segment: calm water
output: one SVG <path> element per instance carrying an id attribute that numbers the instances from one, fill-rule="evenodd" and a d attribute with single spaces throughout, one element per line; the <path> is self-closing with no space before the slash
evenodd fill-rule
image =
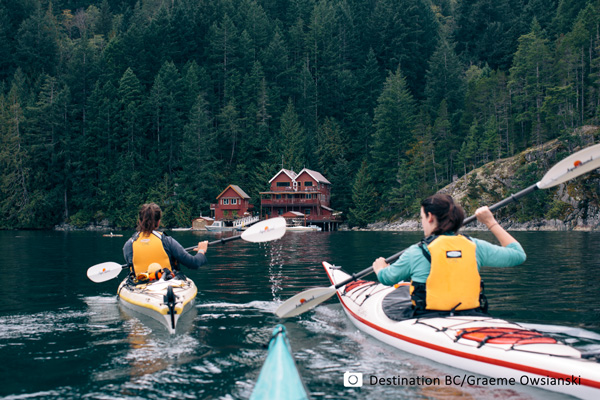
<path id="1" fill-rule="evenodd" d="M 9 399 L 70 398 L 101 399 L 248 399 L 263 361 L 271 329 L 281 321 L 272 314 L 280 302 L 311 286 L 330 286 L 320 262 L 326 260 L 355 272 L 367 267 L 376 256 L 388 256 L 421 239 L 418 233 L 358 232 L 287 233 L 282 240 L 261 245 L 237 241 L 209 248 L 209 267 L 187 273 L 199 287 L 197 307 L 179 334 L 170 337 L 162 327 L 129 316 L 119 308 L 115 295 L 119 279 L 97 284 L 88 280 L 85 274 L 89 266 L 106 261 L 122 262 L 122 246 L 129 233 L 122 238 L 104 238 L 100 232 L 0 232 L 0 298 L 3 303 L 0 313 L 0 397 Z M 346 370 L 383 376 L 432 377 L 458 373 L 454 369 L 403 353 L 363 334 L 350 324 L 335 298 L 307 313 L 285 322 L 301 375 L 314 399 L 382 399 L 391 398 L 426 399 L 493 398 L 526 399 L 566 397 L 535 389 L 480 387 L 391 387 L 365 386 L 360 389 L 345 388 L 341 380 Z M 600 334 L 600 234 L 576 232 L 554 233 L 514 233 L 529 255 L 526 264 L 512 269 L 487 269 L 482 270 L 493 315 L 524 323 L 572 326 L 571 335 Z M 219 237 L 217 233 L 172 232 L 184 246 Z M 573 343 L 588 350 L 600 349 L 600 340 L 580 340 Z M 472 235 L 491 240 L 485 232 Z"/>

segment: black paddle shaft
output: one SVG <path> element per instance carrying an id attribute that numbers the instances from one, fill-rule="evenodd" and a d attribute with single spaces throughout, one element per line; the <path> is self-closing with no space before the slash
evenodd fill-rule
<path id="1" fill-rule="evenodd" d="M 530 186 L 512 195 L 489 207 L 490 211 L 494 211 L 499 209 L 513 202 L 518 202 L 519 199 L 532 192 L 539 189 L 538 183 Z M 477 216 L 473 215 L 463 220 L 463 226 L 468 224 L 475 220 Z"/>
<path id="2" fill-rule="evenodd" d="M 503 207 L 513 202 L 517 202 L 519 199 L 532 192 L 539 189 L 537 182 L 536 184 L 526 188 L 521 191 L 514 194 L 489 207 L 490 211 L 494 211 Z M 335 285 L 336 290 L 337 289 L 351 282 L 361 278 L 373 272 L 373 267 L 371 266 L 359 272 L 354 274 L 349 278 Z M 406 250 L 405 249 L 385 259 L 385 262 L 389 264 L 397 260 Z M 472 215 L 463 221 L 463 226 L 468 224 L 476 220 L 476 216 Z"/>
<path id="3" fill-rule="evenodd" d="M 234 240 L 241 239 L 242 236 L 241 235 L 237 235 L 231 237 L 219 239 L 219 240 L 212 241 L 208 243 L 209 246 L 217 244 L 223 243 Z M 198 246 L 194 246 L 186 248 L 185 249 L 186 251 L 190 251 L 197 247 Z"/>

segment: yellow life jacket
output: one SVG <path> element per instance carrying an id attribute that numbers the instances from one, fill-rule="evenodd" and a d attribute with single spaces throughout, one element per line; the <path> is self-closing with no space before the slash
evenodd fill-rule
<path id="1" fill-rule="evenodd" d="M 431 269 L 425 285 L 425 309 L 429 310 L 452 311 L 468 310 L 480 307 L 481 279 L 477 265 L 475 243 L 462 235 L 440 235 L 427 244 L 429 254 L 423 249 L 424 254 L 430 255 Z"/>
<path id="2" fill-rule="evenodd" d="M 149 272 L 148 267 L 154 263 L 158 263 L 163 269 L 165 268 L 171 270 L 171 263 L 162 243 L 162 233 L 153 230 L 152 234 L 146 234 L 140 233 L 136 238 L 135 236 L 132 244 L 133 252 L 133 267 L 135 276 Z"/>

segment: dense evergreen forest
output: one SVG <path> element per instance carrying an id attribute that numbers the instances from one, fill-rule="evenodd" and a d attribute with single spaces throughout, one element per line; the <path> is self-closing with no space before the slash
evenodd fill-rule
<path id="1" fill-rule="evenodd" d="M 417 213 L 415 202 L 483 163 L 512 155 L 528 147 L 551 139 L 572 140 L 572 129 L 587 124 L 598 124 L 600 100 L 600 0 L 293 0 L 0 0 L 0 228 L 40 228 L 66 221 L 76 225 L 105 220 L 118 227 L 133 227 L 139 204 L 152 200 L 164 207 L 166 225 L 189 226 L 193 216 L 208 215 L 210 202 L 230 183 L 242 186 L 257 206 L 270 178 L 283 166 L 298 171 L 304 167 L 320 171 L 333 183 L 332 207 L 342 211 L 351 224 L 362 225 L 379 217 Z"/>

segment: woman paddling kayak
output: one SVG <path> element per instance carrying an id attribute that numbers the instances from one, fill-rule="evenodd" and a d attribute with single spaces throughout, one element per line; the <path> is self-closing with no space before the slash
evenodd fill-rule
<path id="1" fill-rule="evenodd" d="M 166 273 L 178 270 L 179 263 L 191 269 L 197 269 L 207 262 L 206 254 L 208 246 L 208 241 L 199 242 L 194 250 L 198 252 L 194 257 L 190 254 L 174 239 L 156 230 L 160 225 L 162 214 L 160 207 L 153 202 L 140 207 L 137 231 L 125 244 L 123 250 L 126 262 L 130 267 L 131 274 L 133 279 L 141 282 L 158 278 L 154 275 L 159 269 Z"/>
<path id="2" fill-rule="evenodd" d="M 519 265 L 525 261 L 526 255 L 520 244 L 498 224 L 488 207 L 479 208 L 476 212 L 477 220 L 486 225 L 502 246 L 495 245 L 483 240 L 472 238 L 457 233 L 464 221 L 464 210 L 448 195 L 436 193 L 421 202 L 421 219 L 425 236 L 423 240 L 407 249 L 397 261 L 390 265 L 382 257 L 375 260 L 373 267 L 380 282 L 386 285 L 393 285 L 401 281 L 411 281 L 410 290 L 412 306 L 402 311 L 403 318 L 410 318 L 417 314 L 438 311 L 446 312 L 465 311 L 487 312 L 487 303 L 483 294 L 483 283 L 478 272 L 481 266 L 500 267 L 509 267 Z"/>

